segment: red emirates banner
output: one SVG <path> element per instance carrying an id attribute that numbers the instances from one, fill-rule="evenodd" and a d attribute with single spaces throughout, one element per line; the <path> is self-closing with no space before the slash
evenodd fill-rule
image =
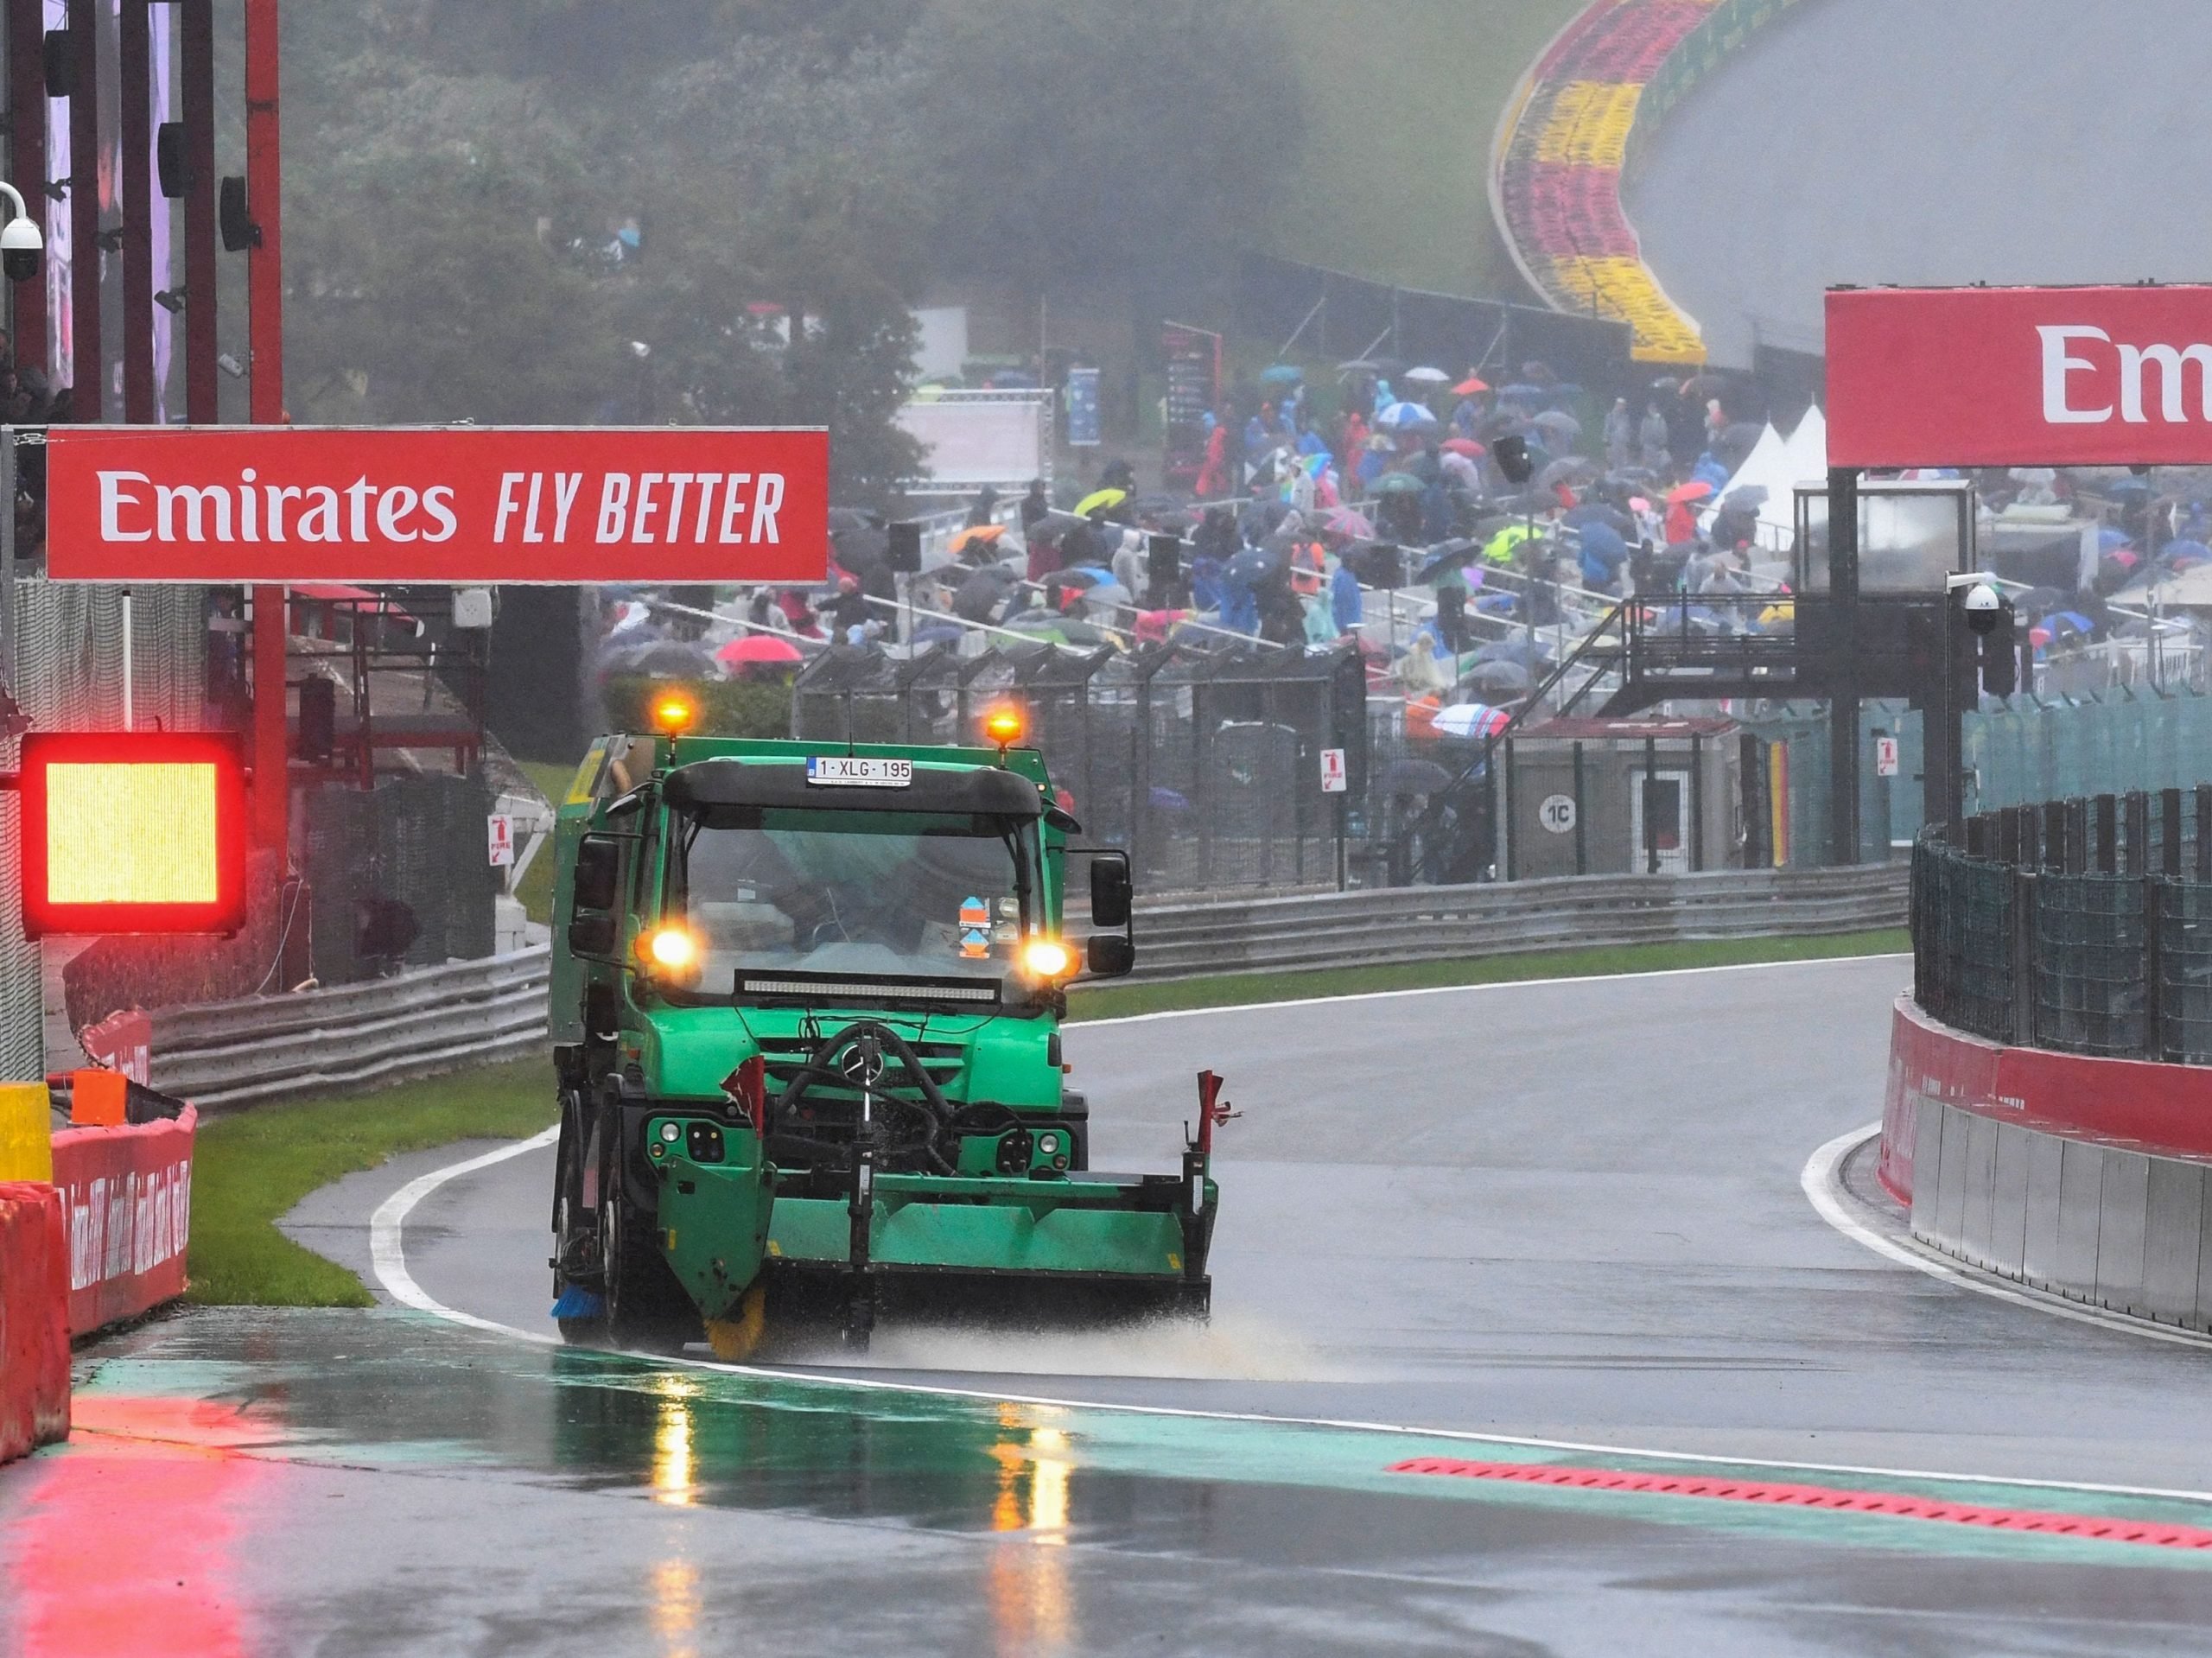
<path id="1" fill-rule="evenodd" d="M 442 428 L 437 429 L 55 427 L 48 442 L 48 572 L 54 579 L 103 581 L 532 583 L 822 581 L 828 564 L 828 437 L 821 429 Z"/>
<path id="2" fill-rule="evenodd" d="M 2212 465 L 2212 286 L 1833 290 L 1827 296 L 1827 435 L 1830 465 L 1859 468 L 1929 466 Z"/>

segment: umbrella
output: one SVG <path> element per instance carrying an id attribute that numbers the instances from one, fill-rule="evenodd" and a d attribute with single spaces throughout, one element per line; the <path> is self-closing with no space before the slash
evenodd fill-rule
<path id="1" fill-rule="evenodd" d="M 1128 492 L 1116 488 L 1107 488 L 1095 491 L 1078 502 L 1075 510 L 1078 517 L 1087 518 L 1095 511 L 1110 509 L 1120 505 L 1128 499 Z"/>
<path id="2" fill-rule="evenodd" d="M 1463 397 L 1469 397 L 1491 391 L 1490 385 L 1477 377 L 1471 375 L 1468 378 L 1452 386 L 1453 394 Z"/>
<path id="3" fill-rule="evenodd" d="M 1091 587 L 1082 595 L 1085 603 L 1111 607 L 1133 606 L 1134 596 L 1126 587 L 1116 581 L 1109 581 Z"/>
<path id="4" fill-rule="evenodd" d="M 1765 486 L 1754 485 L 1732 490 L 1721 499 L 1722 511 L 1744 512 L 1753 515 L 1770 499 L 1770 492 Z"/>
<path id="5" fill-rule="evenodd" d="M 1432 549 L 1413 578 L 1416 583 L 1428 583 L 1439 577 L 1458 578 L 1459 571 L 1474 557 L 1478 544 L 1466 538 L 1456 538 L 1440 543 Z"/>
<path id="6" fill-rule="evenodd" d="M 1678 486 L 1666 492 L 1664 499 L 1669 505 L 1679 505 L 1704 500 L 1714 493 L 1713 486 L 1702 480 L 1694 480 Z"/>
<path id="7" fill-rule="evenodd" d="M 1632 537 L 1637 533 L 1634 523 L 1626 514 L 1611 506 L 1594 502 L 1577 506 L 1565 514 L 1562 522 L 1569 528 L 1579 529 L 1589 524 L 1603 524 L 1613 529 L 1624 538 Z"/>
<path id="8" fill-rule="evenodd" d="M 1539 473 L 1535 481 L 1542 488 L 1556 488 L 1560 484 L 1581 482 L 1594 478 L 1602 469 L 1598 462 L 1583 457 L 1569 456 L 1553 461 Z"/>
<path id="9" fill-rule="evenodd" d="M 1373 538 L 1375 531 L 1370 519 L 1351 508 L 1341 507 L 1332 511 L 1323 521 L 1324 531 L 1331 535 L 1354 540 L 1366 540 Z"/>
<path id="10" fill-rule="evenodd" d="M 1303 370 L 1294 365 L 1278 363 L 1266 369 L 1258 377 L 1262 384 L 1285 385 L 1303 383 Z"/>
<path id="11" fill-rule="evenodd" d="M 1420 404 L 1408 402 L 1392 403 L 1376 417 L 1376 426 L 1390 431 L 1403 432 L 1437 425 L 1437 419 L 1433 411 Z"/>
<path id="12" fill-rule="evenodd" d="M 1255 549 L 1248 549 L 1231 558 L 1223 571 L 1226 580 L 1243 587 L 1256 586 L 1279 572 L 1283 567 L 1280 556 Z"/>
<path id="13" fill-rule="evenodd" d="M 2094 625 L 2089 618 L 2077 612 L 2069 610 L 2052 613 L 2045 620 L 2055 632 L 2069 632 L 2087 634 L 2092 631 Z"/>
<path id="14" fill-rule="evenodd" d="M 1431 721 L 1436 732 L 1442 735 L 1471 739 L 1493 735 L 1510 723 L 1510 716 L 1503 710 L 1480 703 L 1465 703 L 1441 709 Z"/>
<path id="15" fill-rule="evenodd" d="M 2167 543 L 2158 555 L 2160 561 L 2176 566 L 2183 561 L 2202 562 L 2212 559 L 2212 548 L 2202 542 L 2186 538 L 2181 538 Z"/>
<path id="16" fill-rule="evenodd" d="M 997 542 L 1004 535 L 1007 526 L 995 523 L 978 526 L 970 526 L 961 530 L 948 543 L 949 550 L 955 556 L 964 554 L 973 548 Z"/>
<path id="17" fill-rule="evenodd" d="M 1451 377 L 1443 371 L 1429 365 L 1418 365 L 1404 371 L 1402 378 L 1408 381 L 1423 384 L 1449 384 Z"/>
<path id="18" fill-rule="evenodd" d="M 1497 660 L 1475 665 L 1465 676 L 1466 682 L 1493 694 L 1517 696 L 1528 691 L 1533 684 L 1533 677 L 1529 669 L 1516 662 Z"/>
<path id="19" fill-rule="evenodd" d="M 1501 400 L 1517 403 L 1530 408 L 1541 407 L 1548 399 L 1548 395 L 1542 388 L 1523 382 L 1509 384 L 1499 391 L 1498 395 Z"/>
<path id="20" fill-rule="evenodd" d="M 1383 774 L 1383 791 L 1391 796 L 1435 794 L 1449 787 L 1453 780 L 1452 772 L 1433 761 L 1408 758 L 1393 761 Z"/>
<path id="21" fill-rule="evenodd" d="M 792 642 L 772 634 L 751 633 L 729 641 L 715 651 L 715 659 L 727 667 L 759 664 L 778 664 L 796 663 L 804 660 L 804 653 Z"/>
<path id="22" fill-rule="evenodd" d="M 2129 549 L 2123 548 L 2107 554 L 2104 562 L 2125 570 L 2133 570 L 2140 562 L 2139 555 Z"/>
<path id="23" fill-rule="evenodd" d="M 1473 653 L 1471 662 L 1477 665 L 1503 663 L 1526 667 L 1541 657 L 1541 647 L 1523 636 L 1517 636 L 1485 644 Z"/>
<path id="24" fill-rule="evenodd" d="M 1489 452 L 1484 445 L 1471 439 L 1456 437 L 1444 441 L 1440 446 L 1440 452 L 1459 455 L 1471 459 L 1480 459 Z"/>
<path id="25" fill-rule="evenodd" d="M 704 647 L 673 641 L 657 641 L 614 651 L 606 658 L 605 671 L 610 675 L 631 675 L 657 678 L 704 678 L 711 677 L 713 659 Z"/>
<path id="26" fill-rule="evenodd" d="M 1071 586 L 1087 588 L 1105 583 L 1113 580 L 1110 570 L 1096 566 L 1079 566 L 1057 572 L 1057 579 L 1063 587 Z"/>
<path id="27" fill-rule="evenodd" d="M 1427 487 L 1418 477 L 1405 472 L 1392 472 L 1379 478 L 1373 487 L 1377 495 L 1416 494 L 1421 492 Z"/>
<path id="28" fill-rule="evenodd" d="M 1532 423 L 1551 436 L 1555 436 L 1563 442 L 1570 443 L 1580 438 L 1582 429 L 1580 422 L 1571 416 L 1559 410 L 1548 410 L 1535 416 Z"/>
<path id="29" fill-rule="evenodd" d="M 952 599 L 952 613 L 971 622 L 986 622 L 1019 581 L 1014 573 L 1002 566 L 995 565 L 983 567 L 962 582 Z"/>

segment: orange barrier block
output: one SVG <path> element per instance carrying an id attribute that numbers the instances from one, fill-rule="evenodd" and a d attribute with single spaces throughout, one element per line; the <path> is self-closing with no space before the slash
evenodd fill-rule
<path id="1" fill-rule="evenodd" d="M 66 1439 L 69 1430 L 70 1340 L 67 1317 L 69 1290 L 68 1255 L 60 1200 L 54 1188 L 43 1184 L 0 1183 L 0 1463 L 27 1453 L 36 1446 Z"/>
<path id="2" fill-rule="evenodd" d="M 121 1071 L 104 1069 L 80 1069 L 71 1073 L 72 1096 L 71 1121 L 72 1127 L 121 1128 L 126 1121 L 126 1078 Z"/>

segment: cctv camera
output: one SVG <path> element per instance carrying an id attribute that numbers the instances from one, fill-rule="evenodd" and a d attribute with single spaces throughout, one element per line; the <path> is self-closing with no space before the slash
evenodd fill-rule
<path id="1" fill-rule="evenodd" d="M 1978 633 L 1986 634 L 1995 628 L 2003 603 L 1995 589 L 1986 582 L 1977 582 L 1967 590 L 1962 601 L 1970 626 Z"/>
<path id="2" fill-rule="evenodd" d="M 34 279 L 39 275 L 42 263 L 43 238 L 38 226 L 28 217 L 18 216 L 10 220 L 0 231 L 0 270 L 9 280 L 20 283 Z"/>

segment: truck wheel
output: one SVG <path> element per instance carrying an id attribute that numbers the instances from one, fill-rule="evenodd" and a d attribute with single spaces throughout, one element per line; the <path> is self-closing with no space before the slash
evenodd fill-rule
<path id="1" fill-rule="evenodd" d="M 700 1317 L 659 1252 L 649 1221 L 632 1213 L 618 1174 L 602 1193 L 600 1212 L 607 1334 L 614 1345 L 642 1351 L 672 1354 L 702 1335 Z"/>

